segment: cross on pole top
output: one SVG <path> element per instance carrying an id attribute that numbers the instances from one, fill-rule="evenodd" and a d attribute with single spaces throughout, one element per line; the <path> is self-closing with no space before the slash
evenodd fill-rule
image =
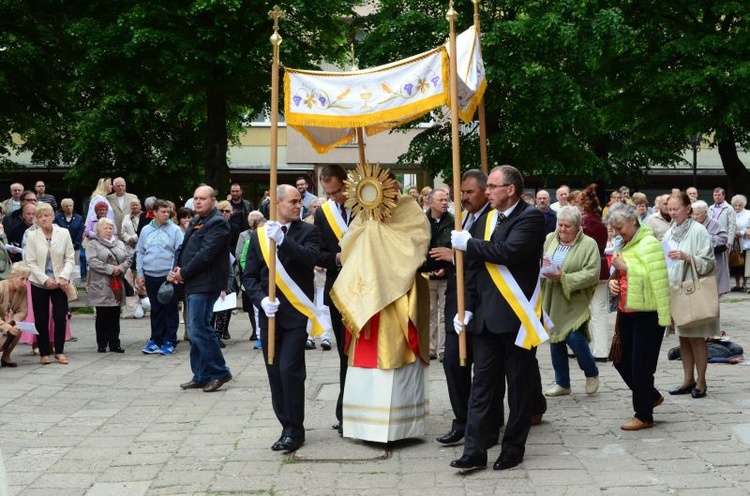
<path id="1" fill-rule="evenodd" d="M 285 16 L 285 12 L 280 9 L 278 5 L 274 5 L 273 9 L 268 12 L 268 16 L 274 20 L 274 32 L 278 31 L 278 27 L 279 27 L 278 23 L 279 19 L 283 19 Z"/>

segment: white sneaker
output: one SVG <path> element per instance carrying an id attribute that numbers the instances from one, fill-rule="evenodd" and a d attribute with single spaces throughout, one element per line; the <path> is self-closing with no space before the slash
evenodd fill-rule
<path id="1" fill-rule="evenodd" d="M 585 389 L 587 394 L 591 395 L 597 393 L 599 386 L 599 380 L 598 375 L 594 377 L 586 377 L 586 384 Z"/>
<path id="2" fill-rule="evenodd" d="M 549 397 L 553 397 L 567 395 L 571 395 L 571 389 L 567 388 L 564 388 L 557 384 L 545 391 L 545 396 Z"/>

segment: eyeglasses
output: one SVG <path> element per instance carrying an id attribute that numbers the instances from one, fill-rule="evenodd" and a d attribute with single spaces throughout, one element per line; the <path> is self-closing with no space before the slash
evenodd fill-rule
<path id="1" fill-rule="evenodd" d="M 232 210 L 221 210 L 222 213 L 232 213 Z"/>
<path id="2" fill-rule="evenodd" d="M 503 187 L 507 187 L 513 185 L 511 184 L 503 184 L 497 185 L 487 183 L 487 189 L 492 190 Z"/>

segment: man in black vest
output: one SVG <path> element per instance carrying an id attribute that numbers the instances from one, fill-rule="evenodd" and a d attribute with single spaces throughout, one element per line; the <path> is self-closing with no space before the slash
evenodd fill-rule
<path id="1" fill-rule="evenodd" d="M 282 427 L 282 435 L 272 446 L 272 451 L 296 451 L 305 441 L 304 418 L 306 369 L 305 362 L 305 347 L 308 317 L 292 304 L 279 287 L 276 292 L 276 298 L 273 302 L 268 299 L 269 273 L 260 245 L 259 234 L 256 230 L 251 234 L 250 243 L 243 279 L 243 285 L 253 303 L 264 310 L 259 317 L 262 347 L 271 390 L 273 409 Z M 314 268 L 318 259 L 322 242 L 319 228 L 300 220 L 301 201 L 299 192 L 292 185 L 280 185 L 277 189 L 277 221 L 270 221 L 262 228 L 267 237 L 276 241 L 279 261 L 295 285 L 312 301 L 314 297 Z M 268 365 L 268 320 L 271 316 L 275 318 L 275 359 L 272 365 Z"/>
<path id="2" fill-rule="evenodd" d="M 341 268 L 339 238 L 327 217 L 323 206 L 315 211 L 314 224 L 321 230 L 323 242 L 317 265 L 326 269 L 326 280 L 324 290 L 324 304 L 328 306 L 330 310 L 332 325 L 339 357 L 339 367 L 340 390 L 335 411 L 337 423 L 332 426 L 342 434 L 342 416 L 343 394 L 348 365 L 348 358 L 344 351 L 345 338 L 341 315 L 330 297 L 330 292 Z M 347 210 L 344 205 L 346 198 L 343 193 L 344 183 L 347 177 L 346 171 L 339 165 L 334 164 L 325 166 L 320 173 L 320 180 L 323 191 L 328 197 L 331 206 L 338 211 L 337 215 L 341 215 L 341 219 L 346 226 L 351 220 L 351 209 Z"/>

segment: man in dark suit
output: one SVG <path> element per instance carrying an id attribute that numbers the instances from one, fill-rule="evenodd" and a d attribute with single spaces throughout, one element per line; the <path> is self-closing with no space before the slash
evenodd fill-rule
<path id="1" fill-rule="evenodd" d="M 276 298 L 273 302 L 268 297 L 269 270 L 261 249 L 259 234 L 264 235 L 263 239 L 274 239 L 278 248 L 278 259 L 294 285 L 312 301 L 314 297 L 314 268 L 318 259 L 322 241 L 319 228 L 300 220 L 301 200 L 297 189 L 289 185 L 280 185 L 277 189 L 277 221 L 269 221 L 261 231 L 251 233 L 250 244 L 243 279 L 243 285 L 253 303 L 264 310 L 260 315 L 261 341 L 271 390 L 273 409 L 282 427 L 281 437 L 271 448 L 275 451 L 293 451 L 301 447 L 305 440 L 304 419 L 306 369 L 305 360 L 305 349 L 308 317 L 293 305 L 281 289 L 277 287 Z M 275 318 L 275 359 L 273 365 L 268 365 L 268 320 L 271 316 Z"/>
<path id="2" fill-rule="evenodd" d="M 318 208 L 314 217 L 314 224 L 321 230 L 323 243 L 318 260 L 317 265 L 326 269 L 326 280 L 324 290 L 324 304 L 329 307 L 332 325 L 339 357 L 339 369 L 340 389 L 335 410 L 337 423 L 332 426 L 342 434 L 342 416 L 343 394 L 348 365 L 348 358 L 344 351 L 345 337 L 341 315 L 330 297 L 330 292 L 341 268 L 339 237 L 336 231 L 336 226 L 332 225 L 327 217 L 324 208 Z M 328 215 L 340 215 L 344 226 L 351 222 L 351 209 L 347 210 L 344 205 L 346 198 L 343 193 L 344 182 L 348 175 L 342 166 L 334 164 L 325 166 L 320 173 L 320 180 L 323 191 L 328 197 L 331 210 Z M 343 234 L 340 224 L 338 231 Z M 338 212 L 332 210 L 337 208 Z"/>
<path id="3" fill-rule="evenodd" d="M 498 387 L 497 379 L 504 371 L 508 385 L 509 416 L 502 442 L 501 454 L 493 466 L 497 470 L 509 469 L 522 462 L 532 417 L 537 363 L 534 349 L 526 349 L 515 345 L 520 326 L 520 320 L 491 277 L 486 263 L 501 265 L 507 268 L 526 299 L 530 299 L 538 282 L 541 258 L 545 236 L 543 213 L 519 199 L 523 191 L 523 178 L 516 168 L 505 165 L 493 169 L 488 178 L 487 189 L 491 207 L 497 211 L 495 226 L 489 226 L 492 231 L 489 241 L 472 238 L 467 231 L 453 231 L 452 236 L 453 249 L 465 251 L 467 256 L 466 314 L 464 324 L 474 321 L 472 337 L 474 357 L 474 375 L 469 403 L 464 452 L 460 458 L 451 462 L 452 467 L 468 471 L 487 467 L 487 443 L 485 426 L 493 414 L 492 406 Z M 483 238 L 491 216 L 487 215 L 476 224 L 477 234 Z M 461 331 L 461 322 L 456 322 L 457 331 Z"/>
<path id="4" fill-rule="evenodd" d="M 458 336 L 454 330 L 453 319 L 457 311 L 457 304 L 455 268 L 452 263 L 454 255 L 452 248 L 432 248 L 429 254 L 431 258 L 451 262 L 450 273 L 447 278 L 444 319 L 445 325 L 445 353 L 443 363 L 449 397 L 454 414 L 451 430 L 446 434 L 435 439 L 441 444 L 456 444 L 464 438 L 472 378 L 473 353 L 470 339 L 467 339 L 467 366 L 461 366 L 459 358 Z M 472 229 L 490 208 L 485 193 L 488 176 L 478 169 L 470 169 L 463 174 L 461 185 L 461 201 L 464 211 L 462 221 L 462 228 L 476 236 Z M 495 404 L 495 414 L 487 436 L 490 444 L 495 445 L 499 436 L 499 430 L 504 420 L 503 404 L 504 390 L 504 377 L 500 377 L 499 400 Z"/>
<path id="5" fill-rule="evenodd" d="M 229 253 L 226 241 L 229 234 L 229 224 L 217 210 L 215 190 L 210 186 L 202 185 L 195 190 L 193 199 L 197 216 L 190 223 L 185 233 L 182 245 L 175 256 L 175 267 L 167 277 L 167 281 L 185 285 L 185 289 L 191 342 L 190 361 L 193 376 L 191 380 L 179 386 L 183 389 L 201 389 L 205 392 L 214 392 L 233 378 L 226 364 L 213 328 L 210 323 L 214 304 L 227 282 L 229 267 Z"/>

